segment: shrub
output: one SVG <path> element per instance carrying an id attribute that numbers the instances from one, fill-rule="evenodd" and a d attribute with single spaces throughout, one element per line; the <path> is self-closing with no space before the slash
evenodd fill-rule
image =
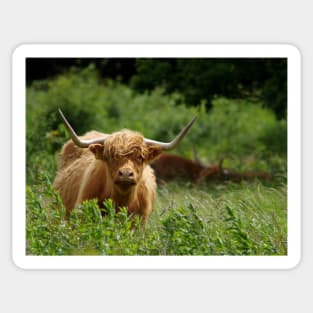
<path id="1" fill-rule="evenodd" d="M 61 203 L 59 195 L 53 191 L 50 180 L 46 176 L 42 176 L 40 188 L 27 187 L 26 235 L 28 255 L 283 255 L 287 253 L 286 247 L 287 233 L 286 186 L 275 189 L 265 187 L 259 184 L 236 186 L 229 186 L 224 191 L 193 188 L 173 185 L 168 186 L 168 192 L 159 194 L 160 199 L 157 207 L 147 225 L 143 226 L 138 216 L 130 216 L 125 208 L 121 208 L 117 213 L 111 199 L 104 202 L 104 207 L 100 209 L 95 200 L 85 201 L 72 212 L 69 219 L 65 220 L 65 210 Z M 210 194 L 202 198 L 209 190 Z"/>
<path id="2" fill-rule="evenodd" d="M 90 66 L 82 70 L 74 69 L 52 80 L 35 83 L 27 89 L 27 120 L 26 137 L 27 175 L 28 183 L 33 182 L 36 170 L 45 167 L 54 175 L 55 167 L 55 154 L 67 139 L 68 135 L 58 114 L 58 108 L 62 109 L 79 135 L 88 130 L 95 129 L 109 133 L 124 128 L 129 128 L 143 133 L 145 137 L 166 141 L 174 137 L 177 133 L 195 114 L 198 118 L 196 123 L 184 139 L 183 143 L 177 147 L 176 153 L 192 158 L 192 146 L 197 148 L 199 156 L 206 162 L 217 162 L 222 158 L 226 158 L 226 165 L 237 166 L 241 164 L 246 156 L 253 155 L 256 160 L 261 159 L 265 161 L 278 155 L 286 159 L 286 122 L 276 120 L 273 112 L 263 108 L 262 104 L 244 100 L 234 100 L 223 98 L 214 99 L 212 109 L 207 113 L 204 102 L 197 107 L 190 107 L 184 102 L 179 94 L 164 95 L 163 90 L 159 88 L 148 94 L 137 94 L 128 87 L 112 81 L 101 82 L 94 67 Z M 269 169 L 269 165 L 263 162 L 260 168 Z M 39 164 L 41 159 L 44 164 Z M 257 163 L 251 166 L 259 166 Z"/>

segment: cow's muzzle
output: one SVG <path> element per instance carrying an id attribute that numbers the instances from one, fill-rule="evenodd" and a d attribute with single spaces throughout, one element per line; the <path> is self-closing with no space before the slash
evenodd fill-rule
<path id="1" fill-rule="evenodd" d="M 116 184 L 120 186 L 127 187 L 133 185 L 137 184 L 136 183 L 134 175 L 134 172 L 130 169 L 120 169 L 118 172 L 117 179 L 116 177 L 115 184 Z"/>

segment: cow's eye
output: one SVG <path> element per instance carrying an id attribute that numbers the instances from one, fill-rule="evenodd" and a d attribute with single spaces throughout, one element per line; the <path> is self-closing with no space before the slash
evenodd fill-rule
<path id="1" fill-rule="evenodd" d="M 136 159 L 138 159 L 138 161 L 142 163 L 144 160 L 145 159 L 141 156 L 140 156 Z"/>

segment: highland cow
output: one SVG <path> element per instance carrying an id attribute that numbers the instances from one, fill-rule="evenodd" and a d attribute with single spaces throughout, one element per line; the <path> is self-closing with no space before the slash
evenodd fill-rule
<path id="1" fill-rule="evenodd" d="M 149 164 L 154 160 L 165 150 L 170 150 L 175 148 L 186 134 L 196 119 L 194 117 L 172 142 L 166 143 L 144 138 L 140 133 L 125 129 L 111 134 L 106 134 L 94 131 L 89 132 L 79 138 L 60 110 L 59 111 L 64 123 L 72 139 L 63 145 L 59 165 L 59 169 L 54 182 L 54 188 L 59 191 L 68 216 L 72 210 L 85 200 L 90 199 L 97 199 L 99 206 L 103 205 L 104 200 L 111 198 L 117 208 L 122 207 L 127 207 L 130 214 L 139 214 L 145 223 L 153 209 L 156 196 L 156 183 L 153 171 Z"/>
<path id="2" fill-rule="evenodd" d="M 176 155 L 166 153 L 162 153 L 159 158 L 154 161 L 151 165 L 155 172 L 156 177 L 159 182 L 175 180 L 180 180 L 189 181 L 193 183 L 198 183 L 200 178 L 205 177 L 209 180 L 224 180 L 224 170 L 222 167 L 222 161 L 217 165 L 205 165 L 201 163 L 198 159 L 192 160 Z"/>
<path id="3" fill-rule="evenodd" d="M 199 161 L 199 160 L 196 156 L 194 161 L 180 156 L 167 153 L 163 153 L 150 165 L 154 170 L 158 182 L 160 183 L 173 180 L 180 181 L 187 181 L 196 184 L 204 182 L 208 183 L 213 182 L 230 182 L 251 181 L 257 179 L 263 181 L 269 180 L 271 177 L 270 173 L 263 171 L 249 171 L 239 172 L 232 169 L 226 168 L 223 167 L 223 159 L 221 159 L 217 165 L 206 165 Z"/>

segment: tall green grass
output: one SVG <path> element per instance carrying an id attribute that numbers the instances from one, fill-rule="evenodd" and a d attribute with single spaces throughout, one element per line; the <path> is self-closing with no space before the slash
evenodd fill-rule
<path id="1" fill-rule="evenodd" d="M 45 177 L 39 189 L 27 187 L 27 253 L 31 255 L 287 255 L 287 231 L 286 186 L 282 184 L 276 188 L 265 186 L 260 183 L 219 186 L 212 187 L 203 185 L 197 188 L 182 184 L 173 183 L 165 185 L 159 188 L 156 208 L 147 225 L 143 226 L 138 217 L 128 216 L 126 207 L 117 213 L 111 200 L 105 202 L 104 208 L 100 209 L 94 200 L 86 201 L 72 213 L 69 220 L 65 220 L 65 211 L 58 196 L 53 190 L 49 181 Z M 44 194 L 41 188 L 46 187 Z M 105 215 L 100 213 L 105 210 Z"/>

